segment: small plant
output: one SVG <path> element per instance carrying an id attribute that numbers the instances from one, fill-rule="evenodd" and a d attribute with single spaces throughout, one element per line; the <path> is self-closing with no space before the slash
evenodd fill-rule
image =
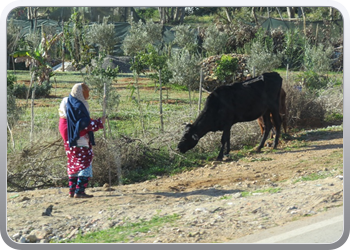
<path id="1" fill-rule="evenodd" d="M 247 197 L 251 196 L 256 193 L 279 193 L 281 190 L 281 188 L 266 188 L 268 189 L 259 190 L 255 190 L 251 192 L 250 191 L 242 192 L 241 195 L 243 197 Z"/>
<path id="2" fill-rule="evenodd" d="M 142 219 L 138 222 L 132 222 L 126 221 L 123 225 L 115 227 L 111 229 L 99 231 L 91 233 L 87 233 L 83 235 L 80 233 L 77 238 L 72 240 L 62 241 L 68 243 L 97 243 L 95 242 L 102 243 L 109 243 L 128 242 L 128 236 L 139 232 L 143 233 L 151 231 L 156 230 L 164 225 L 173 223 L 180 218 L 178 214 L 171 214 L 173 215 L 162 216 L 157 215 L 153 217 L 148 221 Z M 152 235 L 148 237 L 153 237 Z"/>
<path id="3" fill-rule="evenodd" d="M 219 80 L 223 81 L 224 80 L 229 77 L 233 78 L 232 77 L 235 73 L 238 67 L 238 59 L 233 57 L 229 55 L 223 55 L 219 61 L 217 62 L 217 66 L 214 70 L 215 74 Z"/>
<path id="4" fill-rule="evenodd" d="M 317 173 L 313 173 L 309 175 L 306 175 L 301 177 L 295 181 L 294 180 L 293 184 L 297 183 L 301 181 L 313 181 L 321 179 L 324 179 L 332 175 L 330 174 L 332 173 L 319 172 Z"/>

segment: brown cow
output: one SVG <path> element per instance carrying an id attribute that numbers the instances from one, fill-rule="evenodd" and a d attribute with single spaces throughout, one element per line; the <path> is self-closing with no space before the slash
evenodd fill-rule
<path id="1" fill-rule="evenodd" d="M 280 95 L 280 99 L 279 112 L 282 120 L 282 124 L 284 129 L 284 132 L 287 133 L 287 116 L 286 103 L 285 105 L 286 99 L 286 93 L 283 88 L 281 88 Z M 261 130 L 261 134 L 265 133 L 264 132 L 264 127 L 263 116 L 260 116 L 257 120 Z M 275 128 L 275 126 L 271 115 L 271 121 L 273 125 L 273 128 Z M 273 136 L 275 133 L 274 129 L 272 134 L 271 132 L 271 138 L 273 138 Z"/>

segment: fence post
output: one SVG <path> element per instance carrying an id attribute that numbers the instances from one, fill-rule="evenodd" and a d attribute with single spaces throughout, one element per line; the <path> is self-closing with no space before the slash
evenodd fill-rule
<path id="1" fill-rule="evenodd" d="M 160 116 L 161 128 L 161 132 L 164 132 L 163 114 L 162 105 L 162 89 L 161 74 L 161 69 L 159 69 L 159 76 L 160 92 L 159 103 L 160 107 L 159 105 L 160 111 Z"/>
<path id="2" fill-rule="evenodd" d="M 289 68 L 289 64 L 287 64 L 286 75 L 286 82 L 288 82 L 288 78 Z"/>
<path id="3" fill-rule="evenodd" d="M 203 70 L 201 67 L 200 72 L 200 79 L 199 90 L 199 94 L 198 109 L 198 113 L 200 113 L 201 109 L 202 92 L 202 88 L 203 74 Z"/>

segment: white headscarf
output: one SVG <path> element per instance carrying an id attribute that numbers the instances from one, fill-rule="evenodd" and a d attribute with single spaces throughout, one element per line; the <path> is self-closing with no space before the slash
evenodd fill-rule
<path id="1" fill-rule="evenodd" d="M 89 109 L 89 105 L 87 101 L 85 99 L 83 94 L 83 90 L 82 85 L 84 83 L 77 83 L 79 84 L 75 84 L 72 89 L 70 94 L 74 97 L 76 98 L 83 103 L 89 113 L 90 113 Z"/>

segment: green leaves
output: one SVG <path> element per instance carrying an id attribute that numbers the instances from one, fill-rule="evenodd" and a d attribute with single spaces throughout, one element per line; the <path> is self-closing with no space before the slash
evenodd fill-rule
<path id="1" fill-rule="evenodd" d="M 228 77 L 233 76 L 236 71 L 238 67 L 238 59 L 236 58 L 234 58 L 229 55 L 222 55 L 221 59 L 220 60 L 217 64 L 218 64 L 216 68 L 214 70 L 215 75 L 217 76 L 219 80 L 225 80 L 227 76 Z"/>

